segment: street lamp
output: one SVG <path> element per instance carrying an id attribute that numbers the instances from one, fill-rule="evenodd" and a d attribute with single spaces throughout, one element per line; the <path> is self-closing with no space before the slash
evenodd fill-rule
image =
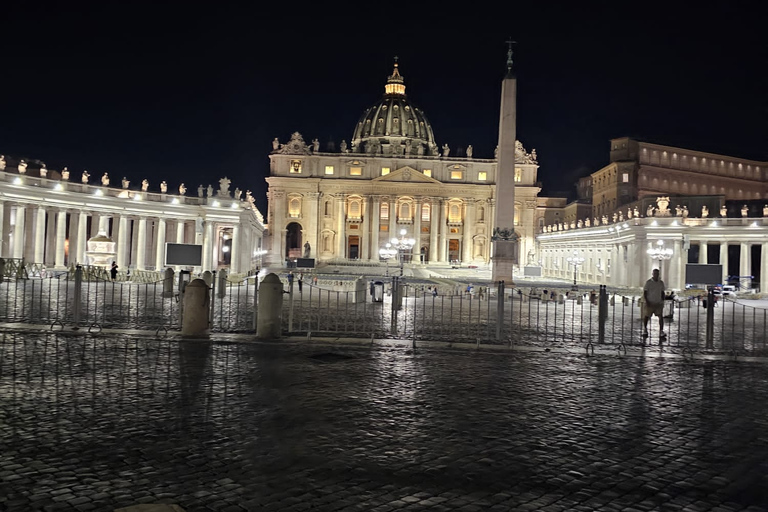
<path id="1" fill-rule="evenodd" d="M 380 249 L 379 253 L 381 258 L 385 260 L 386 264 L 386 276 L 389 276 L 389 269 L 388 271 L 389 260 L 393 258 L 397 253 L 397 249 L 393 248 L 391 243 L 386 243 L 385 246 Z"/>
<path id="2" fill-rule="evenodd" d="M 578 267 L 584 263 L 585 258 L 578 256 L 577 251 L 573 251 L 573 255 L 567 258 L 568 264 L 573 266 L 574 270 L 573 284 L 572 288 L 574 291 L 578 289 L 577 284 L 577 275 Z"/>
<path id="3" fill-rule="evenodd" d="M 403 276 L 404 270 L 404 257 L 403 259 L 404 252 L 411 250 L 416 242 L 414 238 L 406 238 L 407 231 L 404 229 L 400 229 L 400 238 L 392 238 L 390 241 L 391 246 L 396 250 L 400 263 L 400 276 Z"/>
<path id="4" fill-rule="evenodd" d="M 651 246 L 647 249 L 647 254 L 653 259 L 659 261 L 659 270 L 663 273 L 662 271 L 663 261 L 670 260 L 673 255 L 673 249 L 671 248 L 664 247 L 664 240 L 658 240 L 655 247 Z"/>

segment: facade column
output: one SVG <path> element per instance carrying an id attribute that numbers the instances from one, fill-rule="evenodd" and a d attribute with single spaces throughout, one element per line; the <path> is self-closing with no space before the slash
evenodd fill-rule
<path id="1" fill-rule="evenodd" d="M 231 250 L 230 259 L 230 273 L 241 273 L 241 268 L 240 262 L 241 260 L 241 255 L 240 255 L 242 244 L 241 238 L 242 232 L 240 226 L 237 224 L 233 226 L 232 242 L 230 250 Z"/>
<path id="2" fill-rule="evenodd" d="M 421 239 L 421 227 L 422 207 L 423 201 L 421 197 L 417 197 L 414 201 L 414 207 L 413 232 L 413 237 L 416 242 L 414 248 L 416 257 L 411 260 L 419 263 L 422 263 L 421 258 L 421 248 L 422 244 Z"/>
<path id="3" fill-rule="evenodd" d="M 372 246 L 370 238 L 370 231 L 369 226 L 371 218 L 370 219 L 371 205 L 370 207 L 371 200 L 371 196 L 364 196 L 361 205 L 362 229 L 362 239 L 359 244 L 359 249 L 360 253 L 359 256 L 361 260 L 370 261 L 372 252 Z"/>
<path id="4" fill-rule="evenodd" d="M 471 227 L 473 223 L 474 211 L 474 201 L 471 199 L 465 199 L 464 204 L 465 208 L 462 226 L 462 261 L 468 263 L 472 261 L 472 238 Z"/>
<path id="5" fill-rule="evenodd" d="M 26 207 L 22 205 L 16 205 L 16 212 L 15 225 L 13 231 L 13 258 L 19 259 L 23 258 L 25 226 L 25 219 Z"/>
<path id="6" fill-rule="evenodd" d="M 38 207 L 36 211 L 35 231 L 34 238 L 35 245 L 33 258 L 35 263 L 44 263 L 45 238 L 46 220 L 46 212 L 44 208 Z"/>
<path id="7" fill-rule="evenodd" d="M 127 265 L 126 257 L 128 246 L 128 218 L 124 215 L 120 215 L 119 220 L 117 247 L 117 260 L 116 262 L 119 268 L 125 268 Z"/>
<path id="8" fill-rule="evenodd" d="M 86 252 L 87 232 L 87 224 L 88 214 L 84 211 L 79 211 L 78 224 L 77 239 L 76 248 L 76 252 L 74 260 L 76 263 L 88 264 L 87 258 L 85 252 Z M 70 258 L 71 261 L 73 258 Z"/>
<path id="9" fill-rule="evenodd" d="M 447 204 L 446 200 L 442 199 L 441 198 L 439 208 L 439 251 L 440 257 L 439 261 L 442 263 L 447 263 L 448 248 L 447 245 L 447 223 L 446 212 Z"/>
<path id="10" fill-rule="evenodd" d="M 393 195 L 388 198 L 389 210 L 389 220 L 388 235 L 387 240 L 398 237 L 397 228 L 397 224 L 396 199 Z"/>
<path id="11" fill-rule="evenodd" d="M 143 216 L 139 218 L 139 224 L 137 246 L 137 253 L 136 270 L 145 270 L 146 260 L 146 240 L 147 222 L 147 218 Z"/>
<path id="12" fill-rule="evenodd" d="M 429 263 L 432 264 L 439 262 L 438 222 L 438 220 L 440 199 L 434 197 L 431 198 L 430 213 L 430 232 L 429 255 Z"/>
<path id="13" fill-rule="evenodd" d="M 740 277 L 738 286 L 741 287 L 742 285 L 747 288 L 751 288 L 751 278 L 746 277 L 741 279 L 741 276 L 751 276 L 751 245 L 743 241 L 740 245 L 740 256 L 739 275 Z"/>
<path id="14" fill-rule="evenodd" d="M 202 262 L 203 266 L 202 270 L 204 271 L 208 270 L 213 271 L 214 269 L 212 264 L 213 248 L 213 222 L 207 219 L 205 222 L 203 242 L 203 255 Z"/>
<path id="15" fill-rule="evenodd" d="M 371 223 L 371 259 L 375 261 L 379 261 L 379 242 L 380 220 L 380 206 L 381 196 L 375 195 L 372 198 Z"/>
<path id="16" fill-rule="evenodd" d="M 724 240 L 720 245 L 720 254 L 719 261 L 722 267 L 722 283 L 727 284 L 728 282 L 728 243 Z"/>
<path id="17" fill-rule="evenodd" d="M 269 221 L 269 228 L 272 245 L 271 254 L 267 254 L 273 258 L 277 257 L 277 260 L 269 259 L 269 261 L 273 261 L 281 266 L 285 264 L 285 260 L 287 255 L 285 251 L 285 240 L 283 232 L 285 228 L 286 204 L 286 196 L 284 191 L 280 190 L 270 192 L 270 201 L 274 201 L 274 207 L 272 217 Z"/>
<path id="18" fill-rule="evenodd" d="M 346 223 L 345 200 L 345 194 L 337 194 L 336 197 L 337 231 L 337 236 L 336 257 L 340 259 L 346 259 L 346 235 L 345 231 Z"/>
<path id="19" fill-rule="evenodd" d="M 156 238 L 156 247 L 155 270 L 158 271 L 162 270 L 164 267 L 165 245 L 166 239 L 166 222 L 164 218 L 158 218 L 158 226 Z"/>
<path id="20" fill-rule="evenodd" d="M 708 262 L 707 248 L 708 248 L 707 242 L 703 241 L 699 241 L 699 252 L 698 263 L 701 264 L 707 264 Z"/>
<path id="21" fill-rule="evenodd" d="M 318 192 L 311 192 L 307 194 L 308 200 L 308 214 L 301 213 L 304 219 L 308 219 L 305 231 L 306 235 L 306 239 L 310 244 L 310 257 L 316 259 L 320 249 L 319 245 L 320 235 L 318 231 L 318 219 L 321 218 L 321 214 L 319 210 L 319 201 L 321 194 Z"/>
<path id="22" fill-rule="evenodd" d="M 4 201 L 0 201 L 0 257 L 5 257 L 6 253 L 6 249 L 5 247 L 6 243 L 5 232 L 5 205 Z"/>
<path id="23" fill-rule="evenodd" d="M 57 212 L 56 225 L 55 252 L 55 259 L 54 263 L 56 268 L 65 268 L 65 253 L 66 229 L 67 211 L 62 209 Z"/>

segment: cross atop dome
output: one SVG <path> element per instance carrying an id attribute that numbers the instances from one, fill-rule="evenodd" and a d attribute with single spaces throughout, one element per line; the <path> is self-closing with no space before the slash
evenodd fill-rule
<path id="1" fill-rule="evenodd" d="M 394 95 L 405 96 L 405 90 L 404 79 L 399 72 L 398 57 L 394 56 L 394 68 L 392 74 L 388 78 L 385 87 L 385 95 Z"/>

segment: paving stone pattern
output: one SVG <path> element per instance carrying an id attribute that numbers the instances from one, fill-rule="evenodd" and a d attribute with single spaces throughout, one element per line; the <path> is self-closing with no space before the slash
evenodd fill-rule
<path id="1" fill-rule="evenodd" d="M 605 356 L 544 352 L 483 353 L 464 350 L 413 350 L 382 346 L 372 348 L 308 343 L 240 343 L 29 334 L 4 334 L 0 343 L 0 509 L 10 511 L 106 511 L 142 503 L 175 503 L 189 511 L 384 511 L 400 510 L 461 511 L 532 510 L 555 511 L 768 511 L 768 374 L 764 363 Z"/>

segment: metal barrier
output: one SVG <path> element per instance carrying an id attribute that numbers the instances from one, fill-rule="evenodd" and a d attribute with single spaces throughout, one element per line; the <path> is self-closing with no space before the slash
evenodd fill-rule
<path id="1" fill-rule="evenodd" d="M 648 337 L 643 336 L 643 321 L 640 297 L 609 293 L 605 286 L 588 292 L 563 288 L 509 288 L 502 282 L 470 289 L 393 277 L 385 279 L 374 300 L 374 284 L 331 279 L 318 285 L 312 279 L 288 284 L 283 307 L 282 330 L 290 335 L 409 339 L 415 343 L 426 340 L 507 346 L 520 345 L 586 350 L 612 350 L 624 354 L 629 347 L 652 347 L 686 354 L 700 352 L 740 355 L 768 355 L 768 310 L 726 296 L 716 303 L 714 295 L 675 299 L 664 320 L 665 339 L 660 336 L 658 319 L 653 316 L 648 325 Z M 144 283 L 112 281 L 80 268 L 72 272 L 47 273 L 42 278 L 5 278 L 0 285 L 0 323 L 24 322 L 71 328 L 131 328 L 164 331 L 180 329 L 181 295 L 164 289 L 162 280 Z M 211 280 L 210 329 L 215 332 L 255 332 L 258 312 L 258 278 L 250 276 L 233 281 L 221 272 Z"/>

